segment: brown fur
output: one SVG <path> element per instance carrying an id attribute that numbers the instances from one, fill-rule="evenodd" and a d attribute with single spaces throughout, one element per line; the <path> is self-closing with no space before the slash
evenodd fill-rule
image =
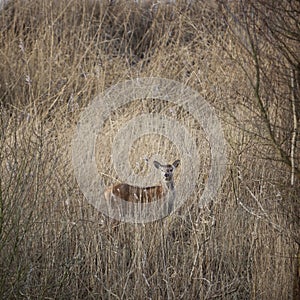
<path id="1" fill-rule="evenodd" d="M 105 197 L 108 201 L 114 194 L 114 196 L 122 199 L 129 202 L 139 203 L 143 203 L 150 202 L 161 199 L 164 195 L 163 189 L 162 186 L 156 186 L 141 188 L 133 186 L 123 183 L 109 187 L 106 191 L 105 193 Z"/>

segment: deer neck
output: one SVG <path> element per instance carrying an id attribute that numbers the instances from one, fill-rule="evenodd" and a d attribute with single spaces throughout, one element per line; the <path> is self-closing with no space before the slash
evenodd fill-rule
<path id="1" fill-rule="evenodd" d="M 162 185 L 163 189 L 167 192 L 171 192 L 175 190 L 174 181 L 172 180 L 169 181 L 163 180 Z"/>
<path id="2" fill-rule="evenodd" d="M 164 194 L 167 200 L 167 209 L 169 215 L 173 210 L 175 197 L 175 190 L 174 181 L 172 180 L 168 181 L 164 180 L 162 184 L 164 192 Z"/>

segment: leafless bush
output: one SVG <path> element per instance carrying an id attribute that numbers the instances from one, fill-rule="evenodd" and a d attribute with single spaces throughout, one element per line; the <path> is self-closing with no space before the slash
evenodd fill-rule
<path id="1" fill-rule="evenodd" d="M 129 1 L 43 1 L 10 1 L 0 13 L 0 107 L 1 111 L 0 158 L 1 165 L 0 194 L 0 295 L 4 298 L 39 298 L 84 299 L 89 298 L 146 299 L 176 298 L 207 299 L 296 299 L 299 292 L 299 141 L 298 137 L 299 109 L 299 30 L 297 23 L 298 1 L 248 1 L 234 2 L 181 1 L 171 4 L 139 5 Z M 96 95 L 112 85 L 131 78 L 148 76 L 165 77 L 180 81 L 197 90 L 215 109 L 222 122 L 227 141 L 230 161 L 224 183 L 213 205 L 201 209 L 197 204 L 204 186 L 210 163 L 209 146 L 200 125 L 186 112 L 176 110 L 176 119 L 187 125 L 197 141 L 199 159 L 203 166 L 196 192 L 180 210 L 168 218 L 144 226 L 121 223 L 115 228 L 108 226 L 110 220 L 88 204 L 76 183 L 71 164 L 71 141 L 80 113 Z M 111 142 L 116 131 L 127 120 L 143 112 L 158 112 L 168 115 L 171 107 L 157 99 L 146 101 L 135 101 L 110 117 L 97 141 L 97 160 L 99 172 L 111 176 L 106 178 L 108 184 L 116 176 L 110 162 Z M 145 146 L 150 140 L 146 138 L 136 141 L 137 151 L 131 154 L 132 164 L 139 163 L 143 154 L 157 148 L 168 153 L 167 140 Z M 145 166 L 141 164 L 137 171 L 143 172 Z"/>

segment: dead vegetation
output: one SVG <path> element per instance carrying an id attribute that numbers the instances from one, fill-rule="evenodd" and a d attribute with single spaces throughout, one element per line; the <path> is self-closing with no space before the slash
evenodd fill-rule
<path id="1" fill-rule="evenodd" d="M 0 294 L 3 299 L 25 298 L 34 299 L 297 299 L 299 295 L 300 256 L 299 251 L 299 85 L 300 81 L 299 34 L 299 3 L 295 1 L 210 1 L 178 1 L 174 4 L 143 5 L 128 1 L 57 0 L 47 1 L 16 0 L 7 3 L 0 13 L 0 107 L 1 111 L 0 158 Z M 202 169 L 197 189 L 186 205 L 164 220 L 143 225 L 120 223 L 116 230 L 107 225 L 108 219 L 87 202 L 78 186 L 72 169 L 71 142 L 80 114 L 94 97 L 110 86 L 131 78 L 151 76 L 169 78 L 183 83 L 198 91 L 214 108 L 222 123 L 228 147 L 229 157 L 226 176 L 216 199 L 210 207 L 199 208 L 197 204 L 203 190 L 210 164 L 210 149 L 202 129 L 188 113 L 178 109 L 172 115 L 167 104 L 157 99 L 143 100 L 116 111 L 105 124 L 98 138 L 96 155 L 99 172 L 118 178 L 111 165 L 111 147 L 114 136 L 122 124 L 142 113 L 158 113 L 175 118 L 186 126 L 196 141 Z M 159 151 L 170 161 L 179 155 L 175 146 L 169 153 L 170 141 L 147 136 L 135 142 L 130 158 L 133 168 L 142 174 L 148 169 L 143 157 Z M 106 177 L 107 185 L 113 178 Z"/>

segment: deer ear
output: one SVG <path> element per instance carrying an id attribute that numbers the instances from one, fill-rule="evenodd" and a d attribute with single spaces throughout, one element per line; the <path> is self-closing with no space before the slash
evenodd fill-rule
<path id="1" fill-rule="evenodd" d="M 180 160 L 176 160 L 177 161 L 174 161 L 173 165 L 176 169 L 179 165 L 180 163 Z"/>
<path id="2" fill-rule="evenodd" d="M 161 164 L 159 162 L 155 161 L 153 163 L 156 168 L 159 169 L 160 169 Z"/>

